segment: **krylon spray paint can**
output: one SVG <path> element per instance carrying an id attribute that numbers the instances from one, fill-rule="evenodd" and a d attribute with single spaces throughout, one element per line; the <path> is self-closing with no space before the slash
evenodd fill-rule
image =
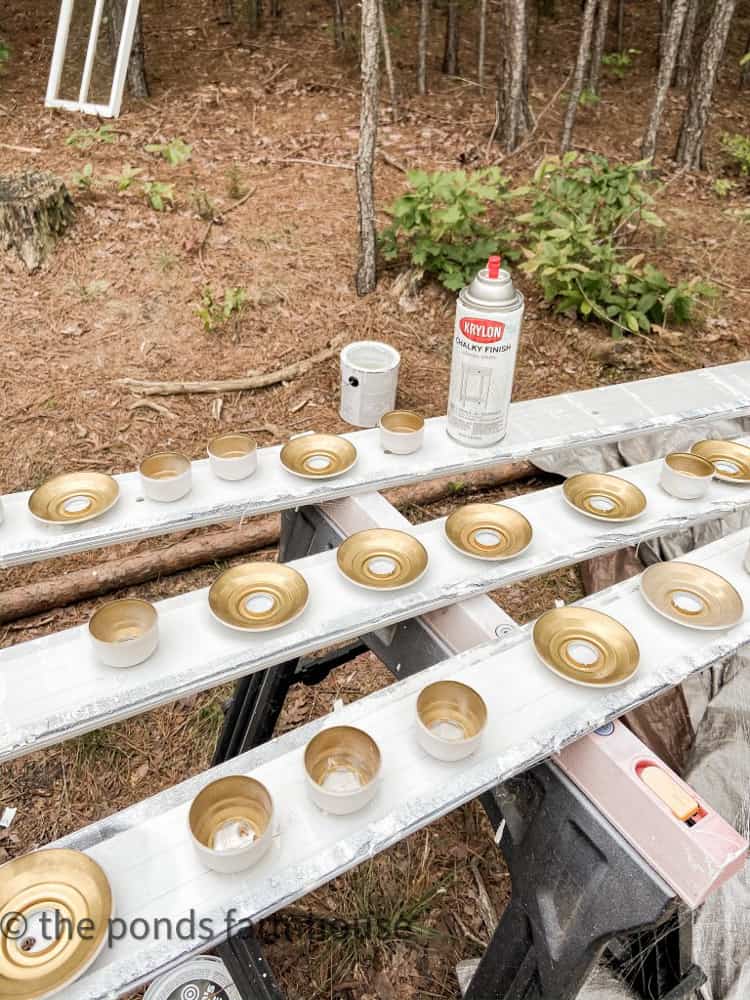
<path id="1" fill-rule="evenodd" d="M 524 310 L 524 298 L 514 286 L 508 272 L 502 269 L 500 257 L 490 257 L 487 266 L 459 293 L 456 312 L 447 418 L 447 433 L 462 444 L 479 447 L 491 445 L 504 437 L 507 429 L 507 419 Z"/>

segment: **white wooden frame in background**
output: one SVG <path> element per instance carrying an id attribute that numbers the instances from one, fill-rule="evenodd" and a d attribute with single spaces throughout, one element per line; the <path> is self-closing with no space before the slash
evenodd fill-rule
<path id="1" fill-rule="evenodd" d="M 78 100 L 68 100 L 60 97 L 59 92 L 68 46 L 70 26 L 76 0 L 62 0 L 45 103 L 47 107 L 60 108 L 110 118 L 119 116 L 139 9 L 140 0 L 128 0 L 114 71 L 109 103 L 103 105 L 89 102 L 88 97 L 104 10 L 105 0 L 95 0 L 95 3 Z"/>

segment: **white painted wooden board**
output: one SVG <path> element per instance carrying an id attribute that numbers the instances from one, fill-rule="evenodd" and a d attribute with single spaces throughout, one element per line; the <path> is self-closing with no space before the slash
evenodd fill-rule
<path id="1" fill-rule="evenodd" d="M 227 914 L 257 920 L 288 904 L 500 782 L 560 750 L 566 744 L 750 643 L 750 615 L 734 628 L 721 632 L 695 631 L 666 621 L 644 604 L 636 577 L 581 602 L 611 614 L 632 630 L 641 650 L 641 666 L 632 680 L 619 688 L 597 691 L 570 685 L 549 672 L 536 660 L 526 627 L 507 641 L 484 644 L 266 744 L 230 762 L 67 837 L 56 845 L 84 849 L 103 866 L 112 884 L 120 916 L 123 920 L 166 918 L 174 923 L 194 911 L 212 939 L 121 941 L 105 951 L 88 973 L 66 992 L 66 1000 L 110 1000 L 225 936 Z M 201 868 L 187 834 L 186 817 L 191 799 L 209 779 L 233 773 L 251 773 L 268 786 L 276 801 L 278 834 L 270 853 L 257 868 L 238 876 L 224 877 Z M 307 798 L 302 760 L 305 745 L 320 728 L 335 723 L 359 725 L 378 741 L 383 755 L 382 781 L 376 797 L 363 811 L 345 818 L 323 815 Z M 426 756 L 415 741 L 414 716 L 417 694 L 425 684 L 449 676 L 475 686 L 488 704 L 489 722 L 482 745 L 472 758 L 459 764 L 441 764 Z M 683 557 L 722 573 L 742 594 L 746 609 L 750 607 L 750 577 L 741 566 L 750 535 L 748 528 Z"/>
<path id="2" fill-rule="evenodd" d="M 158 602 L 161 641 L 159 649 L 146 663 L 124 671 L 98 664 L 90 650 L 86 625 L 24 643 L 0 652 L 0 761 L 7 760 L 308 652 L 401 621 L 547 571 L 717 517 L 750 507 L 750 488 L 714 481 L 707 499 L 681 502 L 665 494 L 657 484 L 661 460 L 621 470 L 621 475 L 642 487 L 649 503 L 643 517 L 617 525 L 593 520 L 566 506 L 559 486 L 516 498 L 508 503 L 528 516 L 535 533 L 530 549 L 516 559 L 498 563 L 476 560 L 454 551 L 444 538 L 444 518 L 414 526 L 411 532 L 424 543 L 431 557 L 428 571 L 419 582 L 401 591 L 378 594 L 355 586 L 338 573 L 334 551 L 317 554 L 292 562 L 307 579 L 312 597 L 303 616 L 282 629 L 247 636 L 216 623 L 209 613 L 205 589 Z"/>
<path id="3" fill-rule="evenodd" d="M 347 475 L 323 481 L 299 479 L 280 466 L 278 446 L 260 449 L 258 472 L 248 480 L 231 483 L 213 477 L 205 459 L 193 463 L 193 492 L 178 502 L 163 504 L 143 498 L 137 471 L 117 476 L 122 495 L 115 507 L 100 518 L 75 526 L 49 526 L 35 521 L 27 510 L 29 491 L 4 496 L 5 523 L 0 526 L 0 567 L 17 565 L 130 540 L 388 488 L 447 475 L 458 475 L 507 461 L 529 459 L 553 451 L 626 438 L 681 424 L 750 414 L 750 361 L 512 404 L 507 438 L 489 448 L 465 448 L 446 435 L 444 417 L 427 420 L 424 449 L 412 456 L 385 455 L 380 448 L 377 429 L 346 434 L 357 446 L 360 460 Z"/>

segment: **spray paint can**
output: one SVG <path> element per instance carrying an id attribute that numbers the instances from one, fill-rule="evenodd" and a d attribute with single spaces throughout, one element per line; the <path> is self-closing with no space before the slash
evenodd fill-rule
<path id="1" fill-rule="evenodd" d="M 480 447 L 491 445 L 503 438 L 507 430 L 507 419 L 524 310 L 524 298 L 514 286 L 509 273 L 501 268 L 501 257 L 490 257 L 487 266 L 458 294 L 447 417 L 447 432 L 454 439 L 465 445 Z"/>
<path id="2" fill-rule="evenodd" d="M 375 341 L 358 341 L 346 345 L 340 353 L 341 378 L 340 414 L 345 421 L 358 427 L 376 427 L 381 416 L 395 408 L 400 361 L 400 353 L 388 344 Z"/>

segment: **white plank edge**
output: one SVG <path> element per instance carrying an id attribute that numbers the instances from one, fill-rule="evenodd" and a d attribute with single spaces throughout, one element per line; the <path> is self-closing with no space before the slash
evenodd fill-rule
<path id="1" fill-rule="evenodd" d="M 749 615 L 733 628 L 722 632 L 693 631 L 665 620 L 650 609 L 640 595 L 636 577 L 581 602 L 607 612 L 627 626 L 638 641 L 642 660 L 637 674 L 622 687 L 600 691 L 569 685 L 542 667 L 534 655 L 528 626 L 504 642 L 485 643 L 354 703 L 61 840 L 55 845 L 84 850 L 108 873 L 122 920 L 165 918 L 175 923 L 193 911 L 211 936 L 179 941 L 125 940 L 115 943 L 77 983 L 66 990 L 66 1000 L 103 1000 L 117 997 L 225 937 L 228 918 L 259 920 L 364 861 L 488 789 L 559 751 L 562 747 L 750 643 Z M 194 853 L 185 821 L 191 799 L 209 779 L 248 772 L 266 784 L 276 801 L 278 835 L 268 856 L 255 868 L 238 876 L 224 877 L 205 870 Z M 348 817 L 331 817 L 320 812 L 307 798 L 302 760 L 305 745 L 316 732 L 331 723 L 362 726 L 378 741 L 383 757 L 383 773 L 377 796 L 363 811 Z M 481 747 L 469 761 L 444 765 L 427 757 L 415 743 L 414 716 L 417 693 L 425 684 L 450 676 L 476 687 L 488 705 L 489 721 Z M 745 529 L 683 557 L 724 575 L 741 592 L 746 608 L 750 607 L 750 577 L 742 567 L 750 529 Z"/>
<path id="2" fill-rule="evenodd" d="M 360 459 L 350 472 L 332 480 L 310 481 L 292 476 L 279 464 L 279 446 L 259 449 L 259 470 L 249 480 L 228 483 L 213 476 L 206 460 L 193 461 L 193 490 L 182 500 L 165 505 L 143 498 L 137 471 L 117 475 L 121 495 L 116 505 L 102 517 L 79 525 L 51 526 L 34 521 L 27 508 L 29 491 L 4 496 L 5 523 L 0 525 L 0 567 L 18 565 L 122 542 L 329 500 L 454 474 L 459 475 L 505 462 L 537 457 L 556 450 L 605 443 L 670 427 L 713 419 L 741 417 L 750 413 L 750 361 L 515 403 L 511 407 L 509 435 L 495 446 L 482 449 L 462 447 L 445 433 L 445 417 L 427 420 L 424 448 L 415 455 L 399 456 L 382 453 L 377 430 L 356 431 L 346 436 L 356 444 Z"/>
<path id="3" fill-rule="evenodd" d="M 402 591 L 375 593 L 355 586 L 338 573 L 333 550 L 290 562 L 303 573 L 310 588 L 310 601 L 304 615 L 280 630 L 249 635 L 228 629 L 210 617 L 206 588 L 158 602 L 161 641 L 158 651 L 142 665 L 126 670 L 111 669 L 95 661 L 85 625 L 16 645 L 0 652 L 0 761 L 8 760 L 309 652 L 557 568 L 750 507 L 750 488 L 713 481 L 707 499 L 681 502 L 664 493 L 657 484 L 661 459 L 622 470 L 621 476 L 639 485 L 648 498 L 647 511 L 637 520 L 613 525 L 588 518 L 564 504 L 559 486 L 515 498 L 509 503 L 528 517 L 535 535 L 527 551 L 515 559 L 497 563 L 472 559 L 452 549 L 444 537 L 444 518 L 414 526 L 412 531 L 427 547 L 431 562 L 423 579 Z"/>

